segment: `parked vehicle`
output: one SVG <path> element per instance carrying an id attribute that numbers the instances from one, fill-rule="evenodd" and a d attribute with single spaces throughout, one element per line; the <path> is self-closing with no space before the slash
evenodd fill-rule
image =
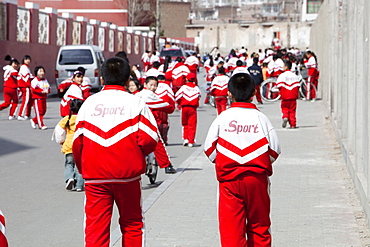
<path id="1" fill-rule="evenodd" d="M 174 61 L 175 61 L 177 57 L 179 57 L 183 58 L 184 61 L 186 57 L 185 51 L 180 47 L 171 47 L 169 48 L 163 48 L 160 52 L 160 57 L 161 63 L 163 63 L 166 56 L 171 56 L 173 62 Z"/>
<path id="2" fill-rule="evenodd" d="M 84 76 L 90 79 L 92 86 L 92 91 L 99 91 L 101 87 L 100 78 L 100 69 L 102 64 L 105 60 L 103 54 L 101 50 L 98 46 L 90 45 L 67 45 L 60 47 L 57 57 L 56 62 L 56 69 L 55 73 L 56 83 L 57 89 L 61 82 L 66 79 L 71 77 L 74 71 L 76 71 L 78 67 L 84 67 L 86 71 Z"/>

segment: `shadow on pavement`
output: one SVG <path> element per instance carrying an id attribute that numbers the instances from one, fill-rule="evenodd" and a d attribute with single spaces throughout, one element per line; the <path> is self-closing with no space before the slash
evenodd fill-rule
<path id="1" fill-rule="evenodd" d="M 28 146 L 17 143 L 11 141 L 6 139 L 0 138 L 0 148 L 1 146 L 0 152 L 0 156 L 3 155 L 9 154 L 22 151 L 24 150 L 34 148 L 29 146 Z"/>
<path id="2" fill-rule="evenodd" d="M 156 188 L 160 186 L 163 182 L 164 181 L 159 181 L 154 184 L 147 184 L 146 186 L 142 186 L 142 190 L 146 190 Z"/>

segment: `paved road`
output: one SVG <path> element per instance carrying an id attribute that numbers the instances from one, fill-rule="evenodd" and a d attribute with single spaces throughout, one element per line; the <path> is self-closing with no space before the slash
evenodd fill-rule
<path id="1" fill-rule="evenodd" d="M 8 109 L 0 112 L 0 208 L 6 216 L 7 228 L 7 235 L 10 245 L 16 247 L 31 246 L 83 246 L 83 215 L 84 193 L 70 192 L 65 190 L 63 181 L 64 157 L 60 150 L 60 146 L 51 139 L 54 127 L 60 119 L 59 114 L 59 105 L 60 99 L 51 97 L 48 101 L 48 108 L 44 123 L 50 128 L 46 130 L 35 130 L 31 128 L 29 121 L 11 121 L 7 119 Z M 168 151 L 175 169 L 192 154 L 196 148 L 186 148 L 182 147 L 180 117 L 180 112 L 176 111 L 170 117 L 170 127 Z M 206 129 L 215 115 L 215 109 L 201 106 L 199 110 L 198 140 L 203 140 L 206 133 Z M 160 169 L 156 185 L 151 185 L 147 177 L 142 176 L 143 200 L 149 197 L 162 182 L 174 175 L 165 175 L 164 169 Z M 115 211 L 112 223 L 112 231 L 117 228 L 117 214 Z M 0 95 L 0 101 L 4 100 Z"/>

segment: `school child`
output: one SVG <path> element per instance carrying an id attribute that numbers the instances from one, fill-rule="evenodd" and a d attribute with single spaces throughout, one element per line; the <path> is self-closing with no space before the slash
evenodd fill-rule
<path id="1" fill-rule="evenodd" d="M 277 83 L 276 87 L 280 90 L 281 107 L 282 113 L 282 120 L 283 118 L 282 128 L 286 128 L 288 121 L 291 128 L 297 128 L 296 123 L 296 113 L 297 101 L 299 94 L 299 90 L 300 82 L 299 78 L 295 73 L 291 71 L 292 65 L 291 61 L 285 61 L 285 69 L 286 71 L 279 76 L 276 83 Z"/>
<path id="2" fill-rule="evenodd" d="M 19 63 L 16 59 L 12 58 L 8 55 L 5 58 L 6 61 L 9 61 L 9 65 L 7 65 L 3 67 L 4 73 L 4 87 L 3 91 L 4 103 L 0 104 L 0 111 L 9 107 L 10 106 L 9 116 L 8 119 L 11 120 L 16 119 L 15 113 L 18 105 L 18 96 L 17 87 L 18 89 L 17 81 L 19 65 Z"/>
<path id="3" fill-rule="evenodd" d="M 195 140 L 197 121 L 197 109 L 199 106 L 200 92 L 199 87 L 195 85 L 195 74 L 189 73 L 186 78 L 187 83 L 180 88 L 175 95 L 175 99 L 181 108 L 182 112 L 181 118 L 183 130 L 183 146 L 193 147 L 195 144 Z"/>
<path id="4" fill-rule="evenodd" d="M 46 130 L 48 126 L 45 126 L 43 121 L 47 108 L 46 100 L 47 98 L 47 94 L 50 93 L 50 85 L 47 80 L 44 76 L 45 75 L 45 71 L 44 67 L 40 66 L 37 66 L 34 71 L 36 77 L 32 80 L 31 85 L 31 89 L 34 111 L 35 109 L 35 114 L 36 116 L 32 119 L 30 119 L 31 125 L 35 130 L 38 124 L 39 129 Z"/>
<path id="5" fill-rule="evenodd" d="M 275 130 L 266 116 L 257 109 L 255 105 L 251 103 L 255 90 L 253 79 L 249 74 L 239 73 L 231 77 L 228 85 L 229 95 L 234 103 L 213 121 L 207 135 L 204 146 L 205 155 L 215 164 L 216 175 L 219 182 L 219 194 L 218 215 L 221 246 L 271 246 L 270 219 L 269 176 L 273 174 L 272 164 L 280 154 L 280 146 Z"/>
<path id="6" fill-rule="evenodd" d="M 68 116 L 70 109 L 69 110 L 70 105 L 70 101 L 73 99 L 79 99 L 83 100 L 83 93 L 81 87 L 81 85 L 83 81 L 83 74 L 81 71 L 77 70 L 78 71 L 75 71 L 72 77 L 73 82 L 64 95 L 61 101 L 60 106 L 60 113 L 62 117 Z"/>
<path id="7" fill-rule="evenodd" d="M 312 83 L 316 88 L 317 90 L 318 85 L 319 71 L 317 68 L 317 62 L 315 54 L 311 51 L 306 51 L 306 55 L 307 59 L 303 61 L 305 65 L 308 70 L 308 81 Z M 313 89 L 308 89 L 307 91 L 307 99 L 312 99 L 312 101 L 315 101 L 316 97 L 315 91 Z M 307 83 L 308 87 L 309 88 L 309 84 L 308 85 Z"/>
<path id="8" fill-rule="evenodd" d="M 77 69 L 79 72 L 80 70 L 83 75 L 83 83 L 82 81 L 81 86 L 82 94 L 84 99 L 88 98 L 91 94 L 91 92 L 90 92 L 92 87 L 90 79 L 87 77 L 85 77 L 85 72 L 86 72 L 85 68 L 81 67 L 78 67 Z M 73 83 L 73 76 L 70 78 L 68 78 L 62 81 L 60 85 L 58 87 L 58 93 L 62 96 L 64 96 L 65 93 Z"/>
<path id="9" fill-rule="evenodd" d="M 176 93 L 182 85 L 186 84 L 186 77 L 190 72 L 189 68 L 185 65 L 182 58 L 181 57 L 177 57 L 176 60 L 176 62 L 173 67 L 172 72 L 172 88 L 174 93 Z"/>
<path id="10" fill-rule="evenodd" d="M 157 95 L 166 102 L 175 107 L 175 101 L 174 94 L 171 88 L 165 81 L 165 77 L 164 75 L 160 75 L 157 77 L 158 81 L 158 86 L 155 92 L 156 96 Z M 165 145 L 168 145 L 168 134 L 169 128 L 168 113 L 167 113 L 163 111 L 159 111 L 157 117 L 158 115 L 159 121 L 157 122 L 158 124 L 158 128 Z"/>
<path id="11" fill-rule="evenodd" d="M 126 88 L 129 93 L 135 94 L 139 92 L 143 89 L 143 85 L 137 80 L 139 79 L 135 79 L 131 77 L 130 76 L 130 80 Z"/>
<path id="12" fill-rule="evenodd" d="M 18 120 L 22 120 L 22 121 L 26 120 L 30 117 L 32 104 L 31 95 L 31 81 L 34 77 L 31 72 L 29 66 L 31 62 L 31 58 L 29 55 L 25 55 L 22 61 L 22 64 L 19 71 L 18 82 L 18 87 L 22 94 L 22 101 L 20 109 L 18 115 Z"/>
<path id="13" fill-rule="evenodd" d="M 259 59 L 258 57 L 254 57 L 253 60 L 253 65 L 249 67 L 248 68 L 249 73 L 252 77 L 255 83 L 256 93 L 256 97 L 257 101 L 259 104 L 263 104 L 260 92 L 260 86 L 263 81 L 263 72 L 261 68 L 258 64 L 259 63 Z"/>
<path id="14" fill-rule="evenodd" d="M 228 86 L 229 77 L 225 75 L 225 71 L 223 67 L 218 68 L 218 74 L 213 80 L 210 89 L 210 94 L 215 97 L 215 101 L 217 112 L 218 115 L 226 109 L 228 97 L 227 91 L 228 92 L 227 86 Z"/>
<path id="15" fill-rule="evenodd" d="M 192 52 L 192 54 L 186 58 L 184 63 L 187 67 L 188 66 L 190 72 L 195 74 L 196 75 L 197 75 L 197 71 L 200 63 L 197 57 L 195 52 Z M 198 85 L 198 81 L 196 76 L 195 79 L 196 77 L 196 85 Z"/>
<path id="16" fill-rule="evenodd" d="M 232 72 L 232 75 L 231 76 L 235 75 L 237 73 L 245 73 L 249 74 L 249 72 L 247 66 L 243 64 L 244 63 L 240 60 L 237 60 L 236 65 L 236 66 Z"/>
<path id="17" fill-rule="evenodd" d="M 69 115 L 60 120 L 56 126 L 53 134 L 55 138 L 56 142 L 62 145 L 61 151 L 65 156 L 65 161 L 64 180 L 66 184 L 66 190 L 72 190 L 74 189 L 78 192 L 82 192 L 84 185 L 84 181 L 75 164 L 74 159 L 72 152 L 72 144 L 76 126 L 76 122 L 77 114 L 79 110 L 83 103 L 83 101 L 79 99 L 74 99 L 70 101 L 70 110 Z"/>
<path id="18" fill-rule="evenodd" d="M 174 105 L 170 105 L 170 104 L 166 102 L 154 93 L 158 86 L 158 81 L 156 77 L 148 76 L 145 81 L 144 89 L 136 94 L 138 97 L 142 98 L 152 112 L 156 121 L 158 127 L 161 123 L 161 112 L 172 113 L 174 110 Z M 173 174 L 177 172 L 173 167 L 163 141 L 162 138 L 159 138 L 158 143 L 155 149 L 154 154 L 160 168 L 165 168 L 165 174 Z"/>

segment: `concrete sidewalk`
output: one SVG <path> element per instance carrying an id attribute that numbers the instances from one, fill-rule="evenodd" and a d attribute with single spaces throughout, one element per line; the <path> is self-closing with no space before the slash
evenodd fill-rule
<path id="1" fill-rule="evenodd" d="M 321 101 L 311 102 L 299 101 L 297 111 L 298 129 L 282 129 L 280 115 L 280 102 L 265 104 L 259 107 L 269 118 L 277 131 L 282 147 L 282 154 L 274 165 L 274 173 L 271 178 L 272 224 L 273 246 L 279 247 L 294 246 L 370 246 L 369 231 L 365 222 L 363 213 L 356 195 L 329 122 L 325 117 L 325 110 Z M 146 229 L 146 246 L 151 247 L 169 246 L 184 247 L 193 247 L 220 246 L 219 242 L 217 216 L 217 184 L 213 165 L 207 160 L 200 147 L 178 168 L 180 172 L 164 182 L 151 197 L 144 202 Z M 119 240 L 114 246 L 120 246 Z"/>

